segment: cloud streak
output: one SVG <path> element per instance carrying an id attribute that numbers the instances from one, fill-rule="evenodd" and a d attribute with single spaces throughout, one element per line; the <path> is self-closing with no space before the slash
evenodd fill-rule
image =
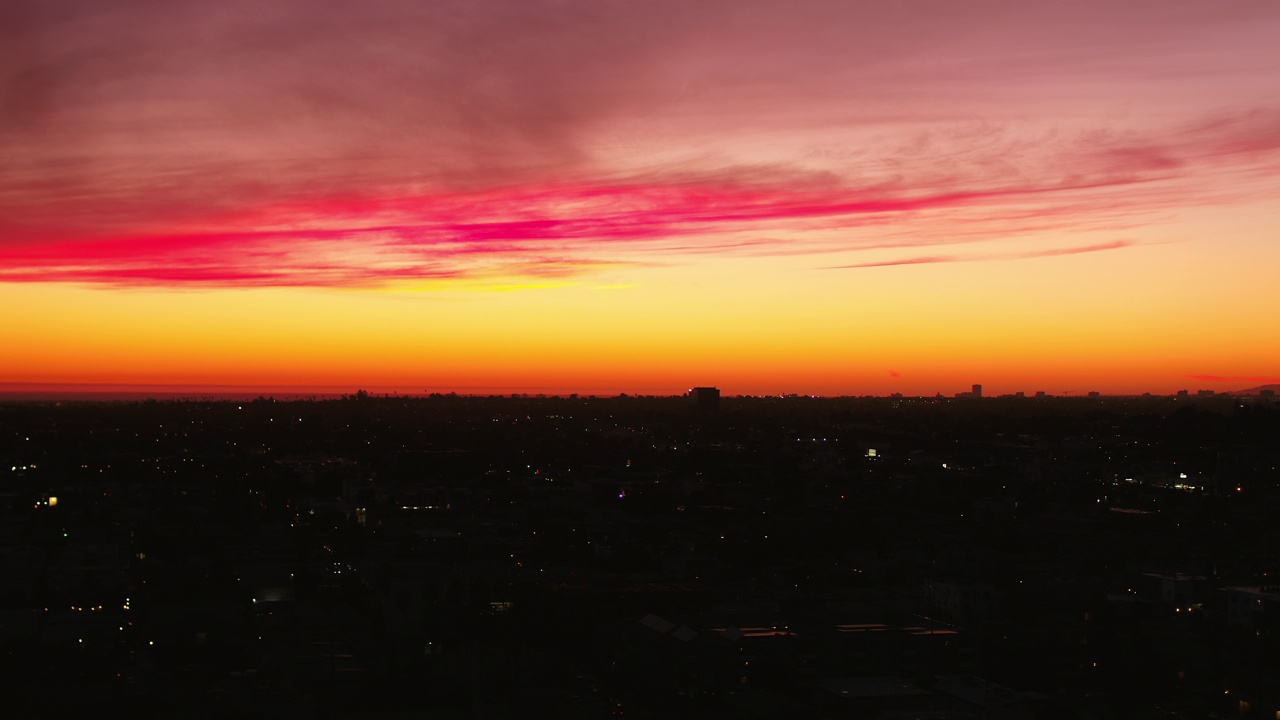
<path id="1" fill-rule="evenodd" d="M 1038 235 L 1084 230 L 1122 233 L 1194 205 L 1226 204 L 1268 196 L 1280 174 L 1280 108 L 1256 102 L 1256 84 L 1274 69 L 1272 44 L 1249 33 L 1280 18 L 1275 4 L 1246 2 L 1208 14 L 1195 2 L 1086 3 L 1082 12 L 996 0 L 979 0 L 965 10 L 927 0 L 889 5 L 800 1 L 786 8 L 761 0 L 632 3 L 537 0 L 376 0 L 356 6 L 334 0 L 257 2 L 10 0 L 0 16 L 0 282 L 76 282 L 121 287 L 370 287 L 414 281 L 585 275 L 605 268 L 695 261 L 713 255 L 764 256 L 897 251 L 906 257 L 840 265 L 847 268 L 1031 258 L 1119 249 L 1127 242 L 1047 247 Z M 1132 96 L 1173 120 L 1124 122 L 1085 113 Z M 1187 79 L 1169 68 L 1198 68 L 1194 87 L 1223 93 L 1216 110 L 1185 106 Z M 999 238 L 1024 242 L 1025 252 L 937 252 Z"/>
<path id="2" fill-rule="evenodd" d="M 0 280 L 12 282 L 63 281 L 117 285 L 300 286 L 373 286 L 412 279 L 468 278 L 507 272 L 514 276 L 573 275 L 606 265 L 635 264 L 696 253 L 757 252 L 763 240 L 724 239 L 781 228 L 793 236 L 787 243 L 772 243 L 793 254 L 831 251 L 832 240 L 805 240 L 805 231 L 883 222 L 925 211 L 1022 203 L 1041 195 L 1087 191 L 1094 187 L 1009 188 L 902 197 L 882 196 L 835 187 L 813 189 L 720 185 L 688 180 L 683 183 L 512 188 L 479 192 L 391 197 L 331 198 L 237 212 L 205 222 L 211 228 L 175 233 L 18 244 L 0 248 Z M 1039 257 L 1124 247 L 1124 242 L 1102 246 L 1038 250 L 1000 258 Z M 882 240 L 839 240 L 839 250 L 882 248 Z M 892 263 L 957 261 L 953 256 L 934 256 Z"/>
<path id="3" fill-rule="evenodd" d="M 1134 243 L 1127 241 L 1115 241 L 1093 245 L 1045 249 L 1020 253 L 993 253 L 962 255 L 942 255 L 918 256 L 837 266 L 833 266 L 826 269 L 854 269 L 925 264 L 1005 260 L 1021 260 L 1100 252 L 1131 247 Z"/>

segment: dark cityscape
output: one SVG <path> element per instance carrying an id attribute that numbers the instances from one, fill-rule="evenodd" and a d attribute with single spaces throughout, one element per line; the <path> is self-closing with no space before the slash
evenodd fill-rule
<path id="1" fill-rule="evenodd" d="M 1280 720 L 1280 123 L 1280 0 L 1121 0 L 0 0 L 0 720 Z"/>
<path id="2" fill-rule="evenodd" d="M 1272 391 L 1128 397 L 985 396 L 977 385 L 955 397 L 740 396 L 703 387 L 682 396 L 388 396 L 361 391 L 329 400 L 7 401 L 0 405 L 0 625 L 6 717 L 255 718 L 813 718 L 948 719 L 1280 718 L 1280 406 Z"/>

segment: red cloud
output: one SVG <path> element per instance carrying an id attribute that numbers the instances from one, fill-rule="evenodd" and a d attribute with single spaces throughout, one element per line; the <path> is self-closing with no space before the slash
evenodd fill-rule
<path id="1" fill-rule="evenodd" d="M 644 263 L 653 253 L 754 252 L 763 244 L 775 246 L 774 252 L 807 253 L 956 242 L 952 239 L 831 243 L 723 239 L 725 235 L 764 231 L 800 232 L 900 220 L 930 210 L 974 211 L 995 216 L 1047 195 L 1069 195 L 1109 185 L 1101 182 L 894 195 L 836 187 L 786 187 L 716 183 L 695 178 L 656 183 L 573 185 L 466 192 L 339 197 L 276 204 L 231 213 L 199 223 L 203 228 L 164 234 L 129 234 L 90 240 L 26 244 L 0 249 L 0 282 L 67 281 L 118 285 L 299 286 L 365 286 L 405 279 L 457 278 L 506 272 L 517 276 L 568 275 L 604 264 Z M 996 259 L 1016 259 L 1101 251 L 1129 245 L 1119 241 L 1107 244 L 1000 255 L 931 255 L 847 265 L 851 268 Z"/>
<path id="2" fill-rule="evenodd" d="M 1280 144 L 1280 134 L 1267 127 L 1277 113 L 1257 112 L 1192 126 L 1160 143 L 1098 133 L 1075 144 L 1079 157 L 1036 165 L 1041 181 L 990 172 L 970 178 L 937 178 L 923 172 L 920 182 L 858 187 L 827 176 L 778 168 L 726 168 L 716 172 L 635 176 L 628 180 L 596 178 L 480 190 L 436 189 L 329 193 L 282 200 L 269 195 L 255 203 L 236 193 L 232 211 L 197 213 L 189 206 L 176 216 L 162 202 L 152 216 L 139 209 L 116 217 L 116 198 L 68 199 L 68 223 L 61 229 L 52 219 L 38 232 L 18 226 L 0 237 L 0 282 L 57 281 L 149 286 L 372 286 L 406 279 L 570 275 L 606 265 L 650 263 L 655 256 L 697 253 L 804 254 L 955 245 L 1062 227 L 1121 230 L 1181 203 L 1230 201 L 1207 192 L 1193 198 L 1183 180 L 1191 167 L 1226 166 L 1257 169 L 1267 166 Z M 1122 249 L 1130 242 L 1117 242 L 999 254 L 931 253 L 838 266 L 848 268 L 1034 258 Z M 95 237 L 94 217 L 110 230 Z M 837 240 L 829 231 L 854 229 Z"/>
<path id="3" fill-rule="evenodd" d="M 0 249 L 0 281 L 72 281 L 121 285 L 326 286 L 368 285 L 408 278 L 464 277 L 505 271 L 518 275 L 570 274 L 606 264 L 643 262 L 650 253 L 730 252 L 755 248 L 765 241 L 720 239 L 726 234 L 774 228 L 803 231 L 807 228 L 857 224 L 864 216 L 901 216 L 922 210 L 1015 202 L 1044 193 L 1067 192 L 1077 188 L 1014 188 L 908 196 L 879 196 L 838 188 L 786 188 L 685 183 L 515 188 L 478 192 L 339 198 L 281 204 L 226 215 L 200 223 L 212 229 L 191 229 L 180 233 L 124 235 L 88 240 L 24 244 Z M 798 243 L 792 252 L 818 252 L 831 248 Z M 955 258 L 929 257 L 905 262 L 941 262 Z M 599 260 L 599 254 L 615 255 L 612 260 Z"/>

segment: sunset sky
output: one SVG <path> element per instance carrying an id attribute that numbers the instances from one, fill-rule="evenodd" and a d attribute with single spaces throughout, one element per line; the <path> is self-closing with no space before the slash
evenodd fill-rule
<path id="1" fill-rule="evenodd" d="M 1280 1 L 648 0 L 4 0 L 0 19 L 0 390 L 152 388 L 171 390 L 625 393 L 679 394 L 694 385 L 718 385 L 726 394 L 952 394 L 982 382 L 987 392 L 1126 393 L 1243 389 L 1280 380 Z"/>

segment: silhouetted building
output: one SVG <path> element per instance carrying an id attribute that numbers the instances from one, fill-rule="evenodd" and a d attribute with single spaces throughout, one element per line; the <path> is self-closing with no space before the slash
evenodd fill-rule
<path id="1" fill-rule="evenodd" d="M 982 384 L 972 384 L 972 396 L 976 398 L 982 398 Z"/>
<path id="2" fill-rule="evenodd" d="M 719 388 L 714 387 L 696 387 L 691 390 L 698 409 L 704 411 L 713 412 L 719 410 L 720 394 Z"/>
<path id="3" fill-rule="evenodd" d="M 1227 596 L 1227 621 L 1229 625 L 1240 627 L 1260 634 L 1273 631 L 1276 626 L 1276 608 L 1280 606 L 1280 586 L 1264 586 L 1244 587 L 1234 586 L 1222 588 L 1221 592 Z"/>

